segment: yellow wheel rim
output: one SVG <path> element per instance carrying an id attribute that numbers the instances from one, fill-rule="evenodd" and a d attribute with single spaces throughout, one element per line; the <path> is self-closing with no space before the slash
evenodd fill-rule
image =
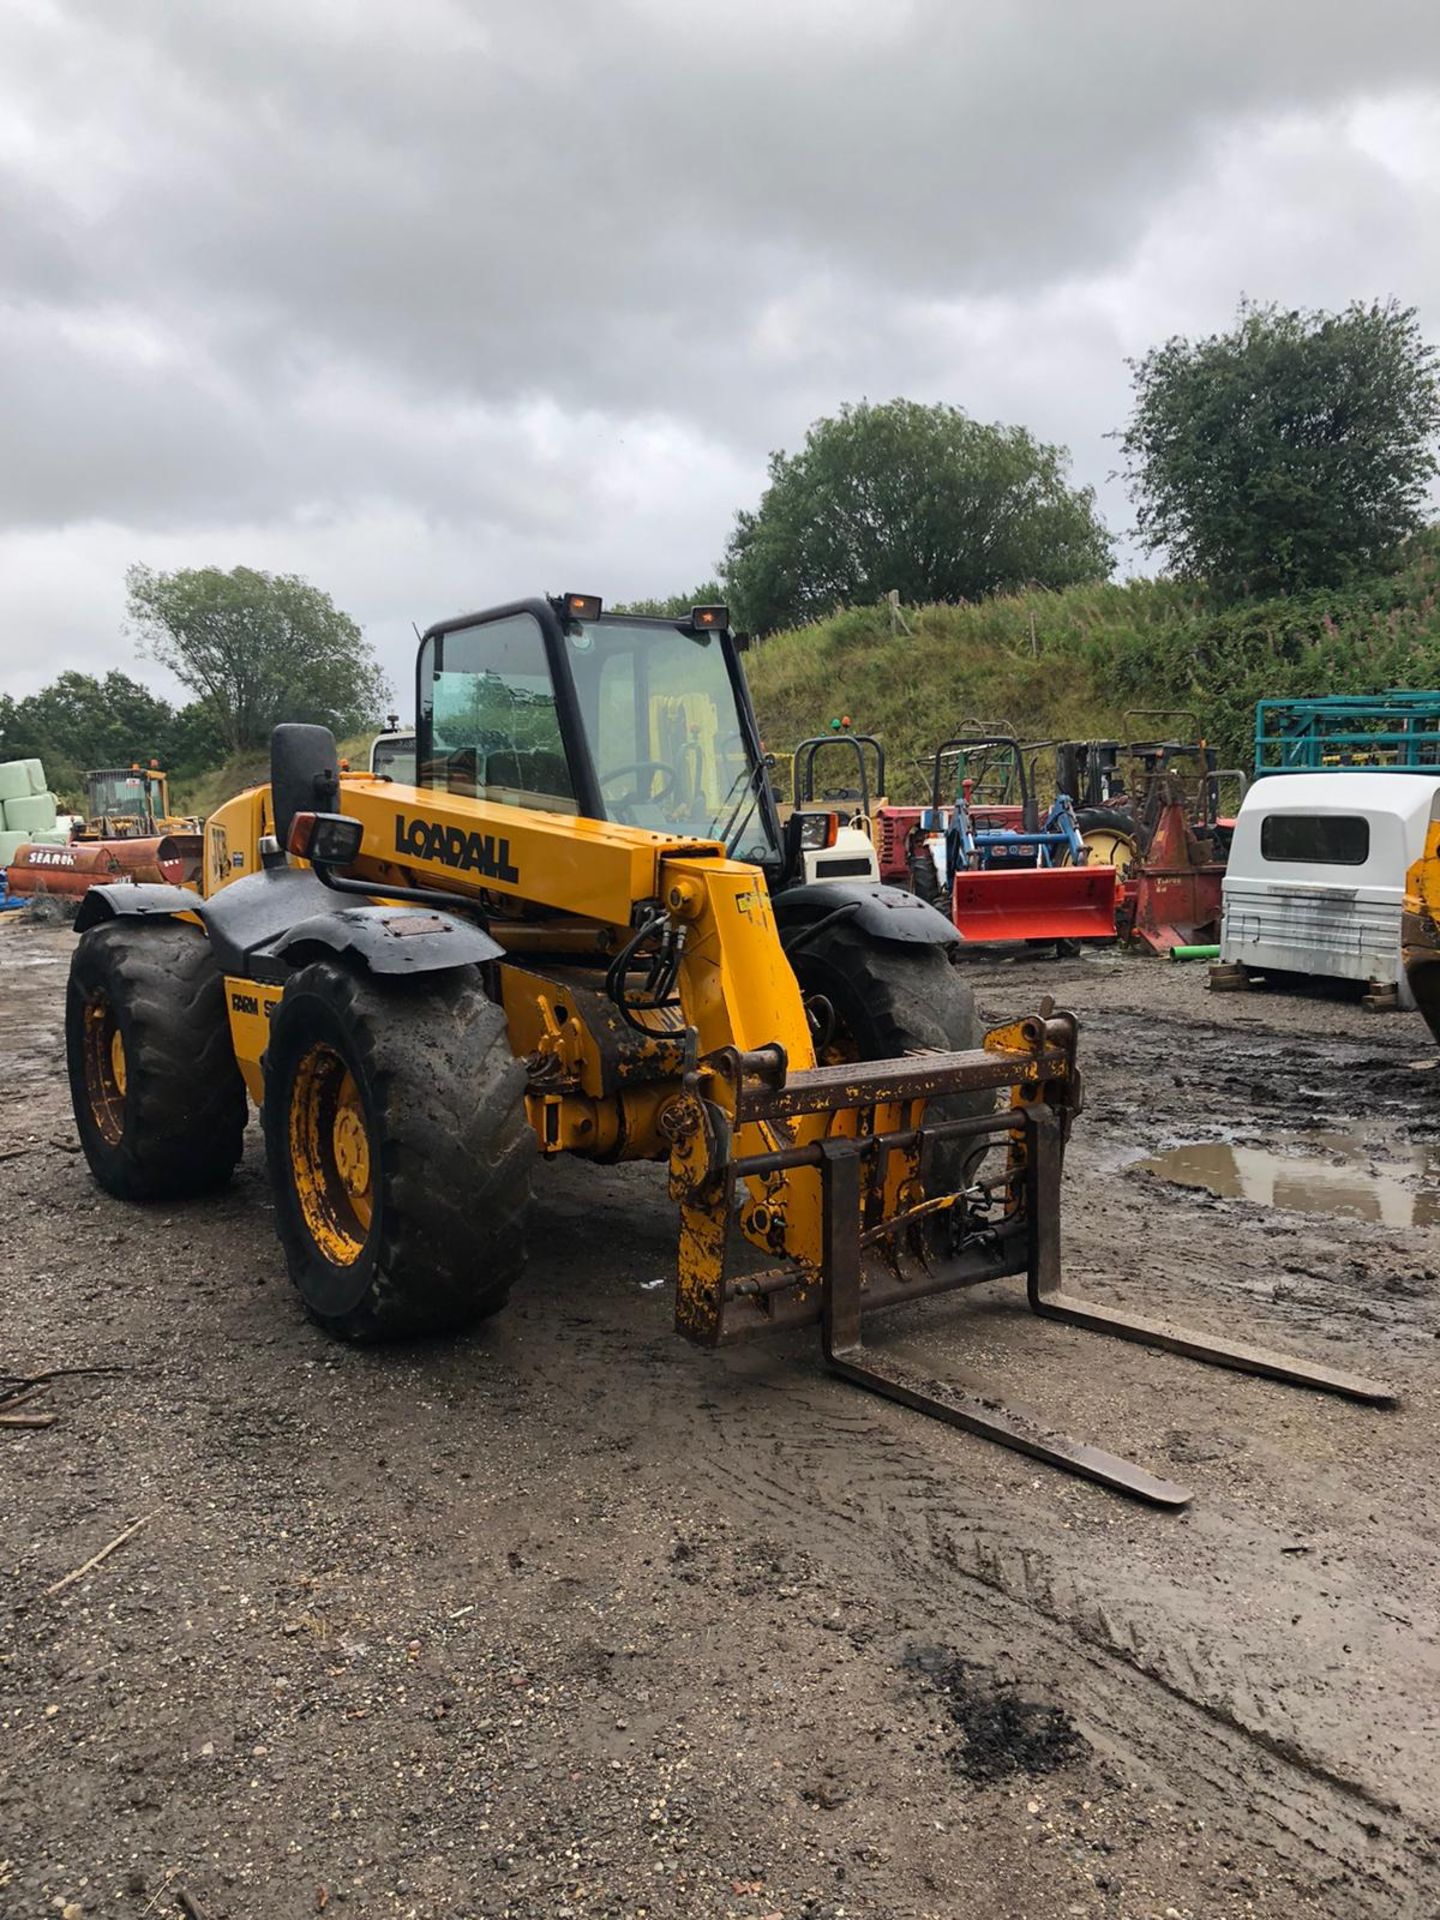
<path id="1" fill-rule="evenodd" d="M 119 1146 L 124 1134 L 127 1067 L 124 1042 L 112 1004 L 105 994 L 97 992 L 87 1001 L 84 1011 L 82 1048 L 86 1094 L 92 1122 L 107 1146 Z"/>
<path id="2" fill-rule="evenodd" d="M 342 1057 L 330 1046 L 317 1042 L 300 1058 L 292 1086 L 289 1119 L 289 1141 L 292 1176 L 304 1223 L 319 1252 L 333 1265 L 350 1266 L 360 1259 L 369 1236 L 374 1210 L 374 1170 L 368 1121 L 357 1083 Z"/>
<path id="3" fill-rule="evenodd" d="M 1083 834 L 1083 844 L 1089 849 L 1091 865 L 1111 865 L 1116 869 L 1117 881 L 1124 883 L 1139 858 L 1137 844 L 1128 834 L 1107 828 L 1095 828 Z"/>

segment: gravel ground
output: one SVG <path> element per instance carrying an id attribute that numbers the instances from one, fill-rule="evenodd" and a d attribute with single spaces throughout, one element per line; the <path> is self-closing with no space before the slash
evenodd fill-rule
<path id="1" fill-rule="evenodd" d="M 1381 1413 L 1031 1320 L 1006 1290 L 927 1304 L 884 1337 L 948 1375 L 983 1382 L 1197 1489 L 1185 1516 L 1156 1514 L 826 1379 L 809 1336 L 717 1356 L 692 1350 L 669 1329 L 674 1222 L 658 1169 L 543 1169 L 528 1280 L 509 1311 L 463 1342 L 378 1352 L 337 1348 L 302 1319 L 274 1243 L 256 1129 L 234 1187 L 217 1201 L 139 1211 L 101 1197 L 78 1158 L 63 1076 L 60 1012 L 70 933 L 13 919 L 0 924 L 0 1168 L 8 1280 L 0 1300 L 0 1371 L 63 1370 L 22 1411 L 56 1413 L 50 1428 L 0 1430 L 0 1917 L 275 1920 L 323 1912 L 419 1920 L 816 1919 L 1223 1920 L 1242 1915 L 1433 1916 L 1440 1908 L 1434 1785 L 1440 1720 L 1436 1362 L 1440 1307 L 1440 1073 L 1418 1018 L 1266 993 L 1210 997 L 1202 970 L 1113 957 L 972 963 L 986 1014 L 1030 1011 L 1045 991 L 1080 1012 L 1089 1097 L 1066 1170 L 1067 1283 L 1078 1291 L 1390 1378 L 1404 1402 Z M 1188 1141 L 1281 1157 L 1301 1174 L 1266 1204 L 1174 1184 L 1135 1164 Z M 48 1591 L 137 1521 L 138 1531 L 60 1592 Z"/>

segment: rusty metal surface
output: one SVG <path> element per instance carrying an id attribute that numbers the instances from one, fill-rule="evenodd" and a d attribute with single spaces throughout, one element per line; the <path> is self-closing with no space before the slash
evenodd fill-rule
<path id="1" fill-rule="evenodd" d="M 1167 786 L 1142 862 L 1133 872 L 1133 897 L 1129 907 L 1129 940 L 1156 953 L 1168 953 L 1174 946 L 1199 944 L 1219 936 L 1225 863 L 1213 859 L 1213 836 L 1193 831 L 1182 799 Z"/>
<path id="2" fill-rule="evenodd" d="M 1057 1290 L 1041 1294 L 1034 1306 L 1040 1315 L 1166 1350 L 1213 1365 L 1331 1393 L 1377 1407 L 1395 1407 L 1399 1397 L 1392 1387 L 1367 1377 L 1288 1356 L 1242 1342 L 1224 1340 L 1122 1312 Z"/>
<path id="3" fill-rule="evenodd" d="M 1076 1441 L 1046 1425 L 1040 1417 L 911 1373 L 866 1356 L 862 1327 L 863 1277 L 858 1238 L 850 1225 L 860 1206 L 862 1141 L 826 1142 L 823 1176 L 826 1204 L 825 1279 L 822 1343 L 828 1369 L 852 1384 L 971 1433 L 1160 1507 L 1181 1508 L 1192 1498 L 1187 1489 L 1088 1443 Z M 1042 1204 L 1030 1219 L 1026 1253 L 1030 1274 L 1047 1264 L 1050 1248 L 1058 1264 L 1058 1130 L 1048 1109 L 1029 1107 L 1019 1110 L 1028 1140 L 1029 1165 L 1039 1167 L 1038 1137 L 1047 1131 L 1057 1144 L 1056 1156 L 1030 1184 Z"/>
<path id="4" fill-rule="evenodd" d="M 913 1054 L 902 1060 L 824 1066 L 790 1073 L 781 1085 L 749 1080 L 740 1082 L 738 1118 L 742 1120 L 774 1120 L 802 1114 L 862 1107 L 874 1103 L 932 1099 L 959 1092 L 988 1090 L 1063 1077 L 1069 1059 L 1063 1047 L 1046 1045 L 1034 1051 L 1013 1054 L 981 1050 L 956 1054 Z"/>
<path id="5" fill-rule="evenodd" d="M 93 884 L 154 883 L 187 884 L 197 877 L 181 840 L 171 836 L 114 840 L 77 841 L 61 847 L 32 843 L 21 845 L 7 871 L 9 892 L 18 896 L 37 895 L 82 896 Z"/>

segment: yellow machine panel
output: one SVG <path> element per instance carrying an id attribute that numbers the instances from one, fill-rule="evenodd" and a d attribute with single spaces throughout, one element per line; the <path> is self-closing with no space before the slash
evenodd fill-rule
<path id="1" fill-rule="evenodd" d="M 204 830 L 204 857 L 202 873 L 202 891 L 207 898 L 226 885 L 258 870 L 260 840 L 270 829 L 269 787 L 248 790 L 227 802 L 207 818 Z"/>
<path id="2" fill-rule="evenodd" d="M 227 1010 L 236 1059 L 250 1097 L 258 1106 L 263 1100 L 263 1075 L 261 1063 L 268 1040 L 269 1024 L 279 1006 L 283 991 L 280 987 L 264 985 L 242 977 L 224 976 Z"/>

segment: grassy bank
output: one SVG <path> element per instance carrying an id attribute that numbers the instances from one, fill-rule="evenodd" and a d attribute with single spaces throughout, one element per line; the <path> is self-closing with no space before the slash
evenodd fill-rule
<path id="1" fill-rule="evenodd" d="M 230 756 L 219 766 L 184 784 L 175 783 L 172 801 L 182 811 L 206 817 L 226 801 L 248 788 L 269 782 L 269 748 L 257 748 Z M 339 742 L 340 757 L 356 770 L 368 768 L 373 731 Z"/>
<path id="2" fill-rule="evenodd" d="M 1138 708 L 1192 709 L 1226 765 L 1250 765 L 1254 704 L 1261 697 L 1440 686 L 1440 529 L 1414 541 L 1398 571 L 1334 592 L 1217 607 L 1175 582 L 1149 581 L 1023 594 L 972 605 L 905 609 L 909 633 L 893 629 L 889 607 L 848 609 L 812 626 L 766 639 L 750 656 L 748 669 L 767 746 L 784 750 L 848 712 L 858 730 L 879 734 L 891 758 L 891 795 L 918 798 L 919 768 L 946 734 L 1000 725 L 1024 739 L 1134 737 L 1159 730 L 1154 722 L 1126 716 Z"/>

